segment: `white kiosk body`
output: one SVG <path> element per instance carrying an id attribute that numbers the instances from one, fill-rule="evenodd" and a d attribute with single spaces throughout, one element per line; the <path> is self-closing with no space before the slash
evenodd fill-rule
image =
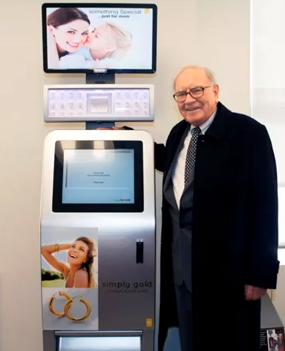
<path id="1" fill-rule="evenodd" d="M 149 133 L 141 131 L 56 130 L 47 136 L 44 145 L 40 228 L 42 260 L 42 310 L 44 351 L 154 351 L 156 238 L 155 231 L 155 203 L 154 142 Z"/>

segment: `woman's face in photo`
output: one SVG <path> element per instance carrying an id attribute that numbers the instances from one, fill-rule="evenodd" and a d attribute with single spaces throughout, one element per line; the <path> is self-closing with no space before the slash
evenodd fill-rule
<path id="1" fill-rule="evenodd" d="M 68 263 L 74 265 L 82 265 L 82 263 L 85 263 L 87 259 L 88 249 L 88 245 L 85 243 L 81 241 L 75 241 L 74 243 L 68 251 L 67 256 L 68 254 L 67 261 Z"/>
<path id="2" fill-rule="evenodd" d="M 94 31 L 88 34 L 88 37 L 85 43 L 85 45 L 91 49 L 96 50 L 112 50 L 116 45 L 115 38 L 114 40 L 113 34 L 109 26 L 104 24 L 99 26 L 94 30 Z"/>
<path id="3" fill-rule="evenodd" d="M 59 51 L 75 52 L 81 44 L 84 44 L 87 38 L 89 25 L 86 21 L 80 20 L 76 20 L 60 26 L 56 28 L 52 28 L 52 34 L 54 35 L 56 43 L 58 47 Z"/>

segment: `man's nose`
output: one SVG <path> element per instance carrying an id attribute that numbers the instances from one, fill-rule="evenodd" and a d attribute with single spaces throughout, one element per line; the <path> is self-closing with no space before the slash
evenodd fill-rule
<path id="1" fill-rule="evenodd" d="M 189 103 L 195 101 L 196 99 L 191 96 L 189 92 L 187 92 L 186 99 L 185 98 L 185 103 Z"/>

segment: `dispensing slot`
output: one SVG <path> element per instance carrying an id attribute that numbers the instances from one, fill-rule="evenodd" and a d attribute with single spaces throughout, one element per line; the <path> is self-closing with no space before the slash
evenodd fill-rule
<path id="1" fill-rule="evenodd" d="M 136 242 L 136 263 L 139 264 L 143 264 L 144 258 L 144 244 L 143 239 L 138 239 Z"/>
<path id="2" fill-rule="evenodd" d="M 58 351 L 141 351 L 141 335 L 125 335 L 107 336 L 103 334 L 99 335 L 94 334 L 88 336 L 83 334 L 79 335 L 73 334 L 67 335 L 57 336 L 58 340 L 57 341 Z"/>

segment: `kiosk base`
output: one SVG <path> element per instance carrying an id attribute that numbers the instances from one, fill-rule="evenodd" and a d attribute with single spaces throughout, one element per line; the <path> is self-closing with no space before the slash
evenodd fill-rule
<path id="1" fill-rule="evenodd" d="M 156 256 L 155 203 L 154 143 L 149 133 L 142 131 L 117 131 L 55 130 L 46 137 L 44 147 L 40 234 L 42 259 L 41 264 L 43 351 L 154 351 L 155 306 Z M 50 258 L 54 254 L 65 265 L 82 274 L 90 280 L 81 287 L 76 286 L 75 274 L 67 277 L 58 274 L 59 269 Z"/>

